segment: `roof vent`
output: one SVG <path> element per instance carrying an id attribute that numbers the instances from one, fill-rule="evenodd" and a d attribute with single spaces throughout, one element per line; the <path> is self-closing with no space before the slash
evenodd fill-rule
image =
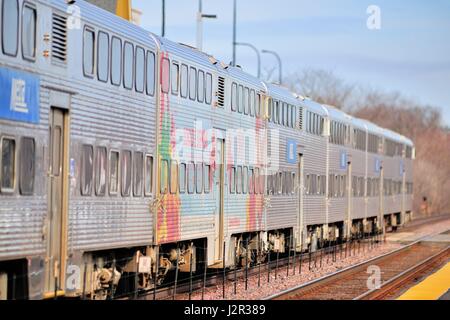
<path id="1" fill-rule="evenodd" d="M 52 19 L 52 61 L 62 63 L 66 63 L 67 59 L 67 17 L 54 13 Z"/>

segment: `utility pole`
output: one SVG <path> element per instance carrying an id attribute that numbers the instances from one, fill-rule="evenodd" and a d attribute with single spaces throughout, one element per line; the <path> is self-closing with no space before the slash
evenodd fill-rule
<path id="1" fill-rule="evenodd" d="M 259 51 L 256 47 L 249 43 L 245 43 L 235 42 L 235 46 L 239 45 L 242 46 L 246 46 L 254 50 L 256 54 L 257 58 L 257 78 L 260 78 L 261 72 L 261 60 Z"/>
<path id="2" fill-rule="evenodd" d="M 217 19 L 217 15 L 205 14 L 202 13 L 202 0 L 199 0 L 199 9 L 197 15 L 197 49 L 201 51 L 202 51 L 203 47 L 203 18 Z"/>
<path id="3" fill-rule="evenodd" d="M 236 33 L 237 15 L 237 0 L 234 0 L 233 15 L 233 42 L 232 46 L 233 48 L 232 65 L 235 66 L 236 66 Z"/>
<path id="4" fill-rule="evenodd" d="M 165 35 L 165 0 L 162 0 L 162 29 L 161 36 L 164 37 Z"/>
<path id="5" fill-rule="evenodd" d="M 270 54 L 274 56 L 275 56 L 278 62 L 279 68 L 279 84 L 282 85 L 282 61 L 280 57 L 275 51 L 267 50 L 262 50 L 261 52 L 266 54 Z"/>

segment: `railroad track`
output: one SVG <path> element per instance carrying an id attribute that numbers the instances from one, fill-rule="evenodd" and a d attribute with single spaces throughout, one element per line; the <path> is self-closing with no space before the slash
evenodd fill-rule
<path id="1" fill-rule="evenodd" d="M 321 278 L 285 291 L 267 298 L 269 300 L 346 300 L 369 299 L 385 299 L 393 297 L 406 286 L 412 283 L 418 278 L 428 273 L 449 259 L 450 255 L 450 247 L 448 243 L 442 243 L 424 242 L 423 238 L 419 240 L 394 251 L 339 271 Z M 381 284 L 378 288 L 368 289 L 368 278 L 377 270 L 381 272 L 380 275 Z"/>

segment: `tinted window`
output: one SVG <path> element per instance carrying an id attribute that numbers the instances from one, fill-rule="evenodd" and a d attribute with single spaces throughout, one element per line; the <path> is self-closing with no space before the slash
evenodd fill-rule
<path id="1" fill-rule="evenodd" d="M 146 70 L 147 77 L 146 88 L 147 94 L 152 96 L 154 95 L 155 87 L 155 54 L 152 52 L 148 51 L 147 53 Z"/>
<path id="2" fill-rule="evenodd" d="M 205 101 L 207 104 L 211 104 L 212 100 L 212 75 L 209 73 L 207 73 L 206 76 L 206 86 Z"/>
<path id="3" fill-rule="evenodd" d="M 104 196 L 106 192 L 106 178 L 107 166 L 107 151 L 105 147 L 98 147 L 96 151 L 95 166 L 95 185 L 96 195 L 99 196 Z"/>
<path id="4" fill-rule="evenodd" d="M 181 80 L 180 78 L 181 84 L 181 97 L 186 98 L 188 94 L 188 68 L 187 66 L 183 64 L 181 67 Z"/>
<path id="5" fill-rule="evenodd" d="M 261 116 L 261 98 L 260 94 L 257 94 L 256 97 L 256 106 L 255 106 L 256 108 L 255 113 L 258 118 Z"/>
<path id="6" fill-rule="evenodd" d="M 170 181 L 170 193 L 172 194 L 176 194 L 178 189 L 178 165 L 176 161 L 171 161 Z"/>
<path id="7" fill-rule="evenodd" d="M 145 73 L 145 52 L 143 48 L 137 46 L 136 51 L 136 71 L 135 69 L 136 76 L 136 80 L 135 84 L 136 88 L 136 91 L 141 93 L 144 91 Z"/>
<path id="8" fill-rule="evenodd" d="M 233 193 L 233 195 L 236 191 L 236 168 L 234 167 L 232 167 L 230 171 L 230 193 Z"/>
<path id="9" fill-rule="evenodd" d="M 164 93 L 168 93 L 169 92 L 170 80 L 170 63 L 168 59 L 164 58 L 162 61 L 161 72 L 161 89 Z"/>
<path id="10" fill-rule="evenodd" d="M 197 73 L 195 68 L 193 67 L 190 68 L 189 77 L 189 97 L 191 100 L 195 100 L 196 98 L 196 93 L 197 77 Z"/>
<path id="11" fill-rule="evenodd" d="M 1 187 L 2 191 L 6 191 L 4 189 L 10 190 L 14 189 L 15 171 L 15 149 L 16 145 L 14 140 L 5 138 L 2 141 L 2 145 L 1 152 L 2 150 L 1 165 Z"/>
<path id="12" fill-rule="evenodd" d="M 166 194 L 168 190 L 168 177 L 169 173 L 168 168 L 168 161 L 166 160 L 161 160 L 160 182 L 160 191 L 162 194 Z"/>
<path id="13" fill-rule="evenodd" d="M 114 151 L 113 150 L 110 154 L 110 158 L 109 165 L 110 169 L 109 174 L 109 186 L 110 194 L 117 194 L 118 190 L 119 174 L 119 153 Z"/>
<path id="14" fill-rule="evenodd" d="M 95 36 L 93 31 L 88 29 L 85 29 L 84 33 L 83 44 L 83 67 L 84 75 L 87 76 L 92 76 L 94 72 L 94 52 Z"/>
<path id="15" fill-rule="evenodd" d="M 134 53 L 134 49 L 132 44 L 127 42 L 125 42 L 124 49 L 124 87 L 128 89 L 132 89 L 133 87 L 133 81 Z"/>
<path id="16" fill-rule="evenodd" d="M 243 92 L 244 90 L 242 85 L 239 85 L 238 92 L 238 98 L 237 96 L 238 102 L 238 112 L 241 113 L 243 112 L 244 102 L 244 94 Z"/>
<path id="17" fill-rule="evenodd" d="M 232 84 L 231 97 L 231 109 L 232 111 L 236 111 L 237 107 L 237 84 L 235 83 Z"/>
<path id="18" fill-rule="evenodd" d="M 246 114 L 246 116 L 249 112 L 249 89 L 246 87 L 244 91 L 243 101 L 244 107 L 244 114 Z"/>
<path id="19" fill-rule="evenodd" d="M 135 152 L 133 158 L 133 195 L 137 197 L 138 197 L 142 196 L 143 176 L 143 153 L 141 152 Z"/>
<path id="20" fill-rule="evenodd" d="M 178 95 L 179 89 L 179 67 L 178 63 L 174 63 L 173 62 L 171 71 L 172 73 L 171 77 L 172 79 L 172 94 L 177 95 Z"/>
<path id="21" fill-rule="evenodd" d="M 93 175 L 93 147 L 90 145 L 83 145 L 82 150 L 81 173 L 81 194 L 87 196 L 92 195 Z"/>
<path id="22" fill-rule="evenodd" d="M 148 196 L 152 194 L 153 190 L 153 157 L 151 156 L 146 156 L 145 169 L 145 195 Z"/>
<path id="23" fill-rule="evenodd" d="M 195 166 L 192 162 L 188 164 L 188 191 L 190 194 L 194 193 L 195 189 Z"/>
<path id="24" fill-rule="evenodd" d="M 252 89 L 250 92 L 250 115 L 253 116 L 255 115 L 255 91 Z"/>
<path id="25" fill-rule="evenodd" d="M 200 194 L 203 190 L 202 191 L 203 185 L 203 171 L 202 173 L 203 168 L 202 164 L 198 163 L 200 164 L 196 164 L 196 192 Z"/>
<path id="26" fill-rule="evenodd" d="M 179 192 L 181 193 L 185 193 L 186 191 L 186 176 L 187 174 L 186 169 L 186 165 L 185 163 L 181 163 L 179 167 Z"/>
<path id="27" fill-rule="evenodd" d="M 23 195 L 32 195 L 34 190 L 35 170 L 35 142 L 33 138 L 22 138 L 20 148 L 20 176 L 19 180 L 20 192 Z"/>
<path id="28" fill-rule="evenodd" d="M 19 8 L 17 0 L 4 0 L 2 10 L 2 43 L 3 53 L 8 55 L 15 56 L 17 55 L 18 48 L 18 44 L 19 14 Z"/>
<path id="29" fill-rule="evenodd" d="M 34 59 L 36 55 L 36 10 L 28 5 L 26 4 L 23 9 L 22 28 L 22 49 L 23 57 L 26 58 Z"/>
<path id="30" fill-rule="evenodd" d="M 205 85 L 204 72 L 201 70 L 199 70 L 198 75 L 198 83 L 197 98 L 199 102 L 203 102 L 204 101 Z"/>
<path id="31" fill-rule="evenodd" d="M 109 67 L 109 37 L 106 33 L 102 32 L 99 32 L 98 35 L 97 61 L 97 71 L 98 79 L 101 81 L 106 82 L 108 81 Z"/>
<path id="32" fill-rule="evenodd" d="M 210 166 L 208 165 L 204 165 L 204 176 L 203 174 L 204 180 L 204 189 L 205 193 L 209 193 L 210 191 Z"/>
<path id="33" fill-rule="evenodd" d="M 132 162 L 131 164 L 132 156 L 131 151 L 123 151 L 122 153 L 121 164 L 121 190 L 122 196 L 126 197 L 130 196 L 131 192 L 132 170 Z"/>
<path id="34" fill-rule="evenodd" d="M 120 85 L 121 81 L 122 59 L 122 45 L 121 40 L 115 37 L 112 38 L 111 51 L 111 80 L 112 84 L 116 85 Z"/>

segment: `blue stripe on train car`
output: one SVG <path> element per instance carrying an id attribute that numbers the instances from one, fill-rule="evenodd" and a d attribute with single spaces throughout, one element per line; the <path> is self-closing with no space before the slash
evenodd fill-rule
<path id="1" fill-rule="evenodd" d="M 32 74 L 12 70 L 5 68 L 0 68 L 0 119 L 6 119 L 31 123 L 39 123 L 39 99 L 40 81 L 39 77 Z"/>

